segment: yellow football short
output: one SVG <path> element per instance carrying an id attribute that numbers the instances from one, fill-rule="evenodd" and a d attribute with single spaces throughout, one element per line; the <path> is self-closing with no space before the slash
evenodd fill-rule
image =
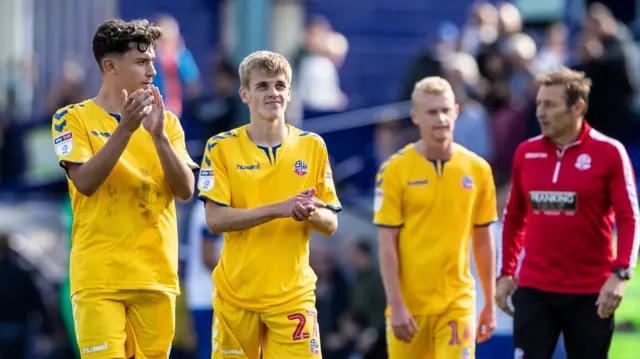
<path id="1" fill-rule="evenodd" d="M 217 293 L 214 297 L 214 321 L 212 331 L 213 336 L 212 359 L 230 359 L 234 358 L 253 359 L 259 359 L 262 347 L 263 359 L 273 359 L 294 358 L 298 359 L 311 358 L 317 359 L 322 357 L 320 350 L 320 339 L 314 299 L 308 299 L 292 305 L 290 309 L 267 314 L 248 311 L 229 305 Z"/>
<path id="2" fill-rule="evenodd" d="M 389 359 L 400 359 L 413 358 L 417 359 L 450 358 L 456 358 L 471 359 L 475 358 L 475 333 L 476 327 L 474 310 L 468 310 L 456 309 L 439 315 L 418 316 L 414 318 L 419 328 L 411 343 L 406 343 L 397 339 L 391 329 L 390 319 L 387 315 L 387 338 Z"/>
<path id="3" fill-rule="evenodd" d="M 99 359 L 130 358 L 135 355 L 136 359 L 167 359 L 175 329 L 175 295 L 171 293 L 143 290 L 84 290 L 72 296 L 73 314 L 78 345 L 82 359 Z"/>

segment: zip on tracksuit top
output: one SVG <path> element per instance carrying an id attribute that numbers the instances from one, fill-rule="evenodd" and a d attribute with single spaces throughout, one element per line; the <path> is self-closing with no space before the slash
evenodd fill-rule
<path id="1" fill-rule="evenodd" d="M 504 217 L 502 244 L 502 265 L 501 276 L 510 275 L 515 277 L 520 253 L 524 248 L 524 255 L 518 277 L 518 285 L 549 292 L 583 294 L 599 293 L 604 283 L 615 268 L 635 268 L 640 241 L 640 230 L 637 192 L 634 172 L 626 150 L 621 143 L 594 130 L 585 121 L 579 139 L 565 146 L 558 146 L 542 136 L 532 138 L 520 144 L 514 156 L 512 175 L 512 186 Z M 613 243 L 613 223 L 617 226 L 617 256 Z"/>

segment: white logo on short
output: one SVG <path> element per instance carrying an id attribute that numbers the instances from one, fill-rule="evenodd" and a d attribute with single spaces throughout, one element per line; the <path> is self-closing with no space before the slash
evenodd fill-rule
<path id="1" fill-rule="evenodd" d="M 588 154 L 584 154 L 584 153 L 579 155 L 577 159 L 575 164 L 576 168 L 583 171 L 589 169 L 591 166 L 592 158 Z"/>
<path id="2" fill-rule="evenodd" d="M 222 354 L 225 355 L 230 355 L 243 356 L 244 354 L 243 350 L 231 349 L 222 349 Z"/>
<path id="3" fill-rule="evenodd" d="M 103 343 L 105 344 L 90 347 L 82 348 L 83 353 L 86 354 L 103 351 L 108 349 L 108 347 L 107 343 Z"/>
<path id="4" fill-rule="evenodd" d="M 374 212 L 378 212 L 381 209 L 383 202 L 384 193 L 382 189 L 379 188 L 375 190 L 374 201 Z"/>
<path id="5" fill-rule="evenodd" d="M 199 187 L 201 191 L 209 191 L 213 189 L 214 187 L 215 180 L 214 179 L 214 173 L 213 169 L 207 168 L 205 168 L 201 170 L 199 178 L 199 183 L 198 187 Z"/>
<path id="6" fill-rule="evenodd" d="M 514 359 L 524 359 L 524 353 L 523 349 L 519 348 L 516 348 L 514 352 Z"/>
<path id="7" fill-rule="evenodd" d="M 64 156 L 68 155 L 72 152 L 73 146 L 73 135 L 70 131 L 64 133 L 59 136 L 55 137 L 54 140 L 55 151 L 58 156 Z"/>

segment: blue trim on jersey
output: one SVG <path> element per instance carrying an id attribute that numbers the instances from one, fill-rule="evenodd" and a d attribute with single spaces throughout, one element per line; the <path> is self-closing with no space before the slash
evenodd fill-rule
<path id="1" fill-rule="evenodd" d="M 259 149 L 263 150 L 267 156 L 269 160 L 270 164 L 273 164 L 270 153 L 269 149 L 270 149 L 269 147 L 265 146 L 256 145 Z"/>
<path id="2" fill-rule="evenodd" d="M 115 118 L 118 123 L 119 123 L 121 119 L 121 115 L 112 113 L 109 112 L 109 115 Z"/>
<path id="3" fill-rule="evenodd" d="M 377 227 L 386 228 L 395 228 L 395 229 L 403 227 L 404 224 L 398 225 L 390 225 L 374 223 Z"/>
<path id="4" fill-rule="evenodd" d="M 341 211 L 342 209 L 342 207 L 339 207 L 328 205 L 325 207 L 331 210 L 332 210 L 337 213 Z"/>
<path id="5" fill-rule="evenodd" d="M 494 221 L 487 222 L 487 223 L 473 225 L 475 226 L 473 227 L 480 228 L 489 226 L 495 222 L 496 222 L 495 219 Z"/>
<path id="6" fill-rule="evenodd" d="M 271 148 L 273 156 L 273 161 L 275 165 L 276 162 L 277 154 L 277 150 L 283 145 L 281 144 L 274 146 Z"/>
<path id="7" fill-rule="evenodd" d="M 222 207 L 229 207 L 229 205 L 227 204 L 222 203 L 217 201 L 215 201 L 205 196 L 200 195 L 199 197 L 198 195 L 198 199 L 206 203 L 206 201 L 210 201 L 215 204 Z"/>

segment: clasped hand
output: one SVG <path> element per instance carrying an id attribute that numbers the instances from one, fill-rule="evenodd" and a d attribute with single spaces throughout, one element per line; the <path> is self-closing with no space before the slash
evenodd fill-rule
<path id="1" fill-rule="evenodd" d="M 314 187 L 301 192 L 297 195 L 279 204 L 280 217 L 285 218 L 290 217 L 297 221 L 301 221 L 308 220 L 315 212 L 317 208 L 326 208 L 326 204 L 319 199 L 315 197 L 316 191 Z"/>
<path id="2" fill-rule="evenodd" d="M 161 136 L 164 132 L 164 103 L 159 91 L 154 85 L 149 88 L 137 90 L 130 95 L 123 89 L 121 99 L 122 100 L 121 117 L 119 126 L 124 128 L 130 133 L 135 132 L 141 124 L 152 136 Z"/>

